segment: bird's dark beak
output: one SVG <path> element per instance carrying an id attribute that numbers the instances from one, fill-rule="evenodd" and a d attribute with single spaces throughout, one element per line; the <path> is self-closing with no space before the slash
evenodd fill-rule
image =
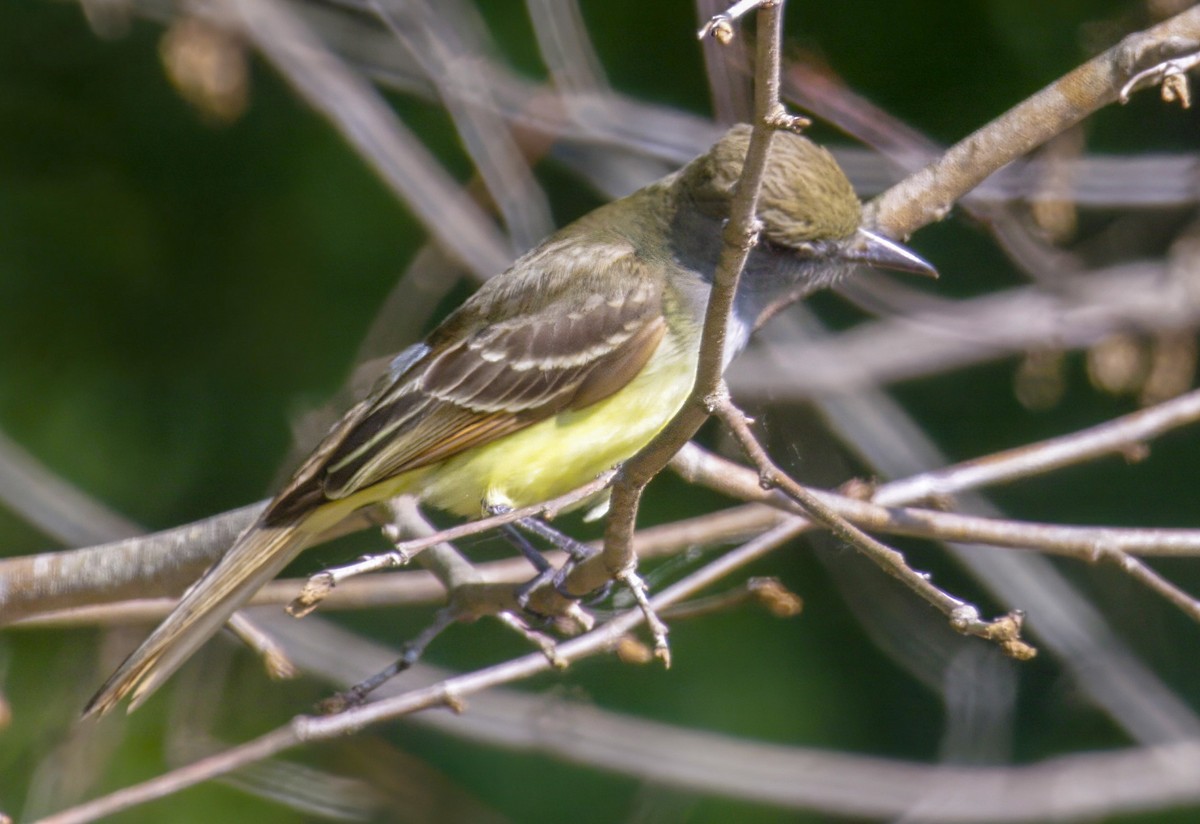
<path id="1" fill-rule="evenodd" d="M 937 270 L 929 263 L 904 246 L 881 235 L 859 227 L 856 236 L 850 240 L 842 255 L 844 259 L 883 269 L 896 270 L 933 278 L 938 278 Z"/>

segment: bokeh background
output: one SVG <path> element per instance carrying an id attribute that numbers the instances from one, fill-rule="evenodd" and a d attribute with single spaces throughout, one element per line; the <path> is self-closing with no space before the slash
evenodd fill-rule
<path id="1" fill-rule="evenodd" d="M 165 529 L 267 496 L 291 455 L 293 423 L 343 385 L 378 308 L 427 235 L 355 153 L 265 65 L 250 54 L 246 106 L 225 120 L 188 105 L 163 72 L 164 25 L 138 16 L 89 22 L 77 3 L 29 2 L 0 4 L 0 430 L 63 478 L 147 529 Z M 783 622 L 749 606 L 680 623 L 672 631 L 673 668 L 633 667 L 602 657 L 520 686 L 553 704 L 565 699 L 739 738 L 931 762 L 949 751 L 945 688 L 922 677 L 921 650 L 971 647 L 936 621 L 920 627 L 933 638 L 890 639 L 863 616 L 881 602 L 908 601 L 841 547 L 816 539 L 781 549 L 748 572 L 776 576 L 805 599 L 804 615 Z M 786 12 L 790 51 L 824 63 L 858 93 L 942 143 L 951 143 L 1151 18 L 1156 4 L 1110 0 L 804 3 L 794 0 Z M 442 807 L 391 806 L 377 820 L 820 822 L 829 816 L 669 789 L 539 754 L 488 747 L 399 722 L 350 740 L 293 755 L 316 769 L 367 775 L 376 787 L 419 781 Z M 0 734 L 0 809 L 21 820 L 156 774 L 171 754 L 163 740 L 184 715 L 169 690 L 86 748 L 72 731 L 77 714 L 127 637 L 92 629 L 6 630 L 0 637 L 0 676 L 12 719 Z M 891 386 L 892 394 L 954 460 L 1073 430 L 1137 408 L 1136 397 L 1103 393 L 1088 381 L 1083 352 L 1062 359 L 1058 399 L 1030 410 L 1014 388 L 1021 357 Z M 1141 464 L 1105 460 L 998 490 L 992 499 L 1015 518 L 1069 522 L 1195 527 L 1199 439 L 1187 430 L 1165 438 Z M 1051 654 L 1018 666 L 981 650 L 957 677 L 961 690 L 1004 707 L 963 759 L 1015 764 L 1129 743 L 1128 735 L 1089 702 Z M 705 115 L 712 110 L 690 2 L 582 1 L 579 7 L 611 85 L 628 96 Z M 1200 703 L 1197 627 L 1112 571 L 1056 562 L 1161 679 L 1195 709 Z M 219 737 L 239 742 L 300 712 L 329 689 L 313 679 L 278 686 L 260 677 L 249 655 L 224 642 L 199 667 L 233 670 L 212 702 Z M 979 226 L 955 218 L 917 234 L 912 244 L 942 270 L 937 295 L 966 298 L 1022 281 Z M 1085 128 L 1089 153 L 1195 153 L 1197 118 L 1148 94 L 1095 116 Z M 869 471 L 805 408 L 755 400 L 777 456 L 805 479 L 830 485 Z M 119 821 L 309 821 L 318 815 L 213 782 L 119 816 Z M 1130 216 L 1110 210 L 1084 213 L 1070 245 L 1105 236 L 1094 257 L 1151 253 L 1193 216 L 1174 206 Z M 468 670 L 526 650 L 493 622 L 454 628 L 427 653 L 434 664 Z M 514 0 L 478 3 L 507 62 L 533 79 L 546 76 L 526 8 Z M 448 168 L 465 181 L 471 169 L 444 111 L 432 102 L 392 93 L 393 108 Z M 602 201 L 602 194 L 565 172 L 552 155 L 536 167 L 560 226 Z M 656 481 L 642 513 L 646 524 L 703 511 L 720 501 L 668 477 Z M 361 633 L 396 645 L 422 627 L 428 610 L 378 610 L 334 617 Z M 900 545 L 950 589 L 1002 608 L 934 546 L 905 541 Z M 14 513 L 0 507 L 0 555 L 50 550 L 55 543 Z M 296 562 L 299 574 L 379 545 L 362 536 Z M 863 313 L 832 296 L 812 304 L 833 325 L 856 323 Z M 1181 561 L 1159 566 L 1187 590 L 1200 592 L 1200 566 Z M 1194 808 L 1115 816 L 1112 821 L 1192 822 Z M 650 573 L 659 587 L 688 568 L 686 560 Z M 479 557 L 498 557 L 505 549 L 481 540 L 464 547 Z M 820 123 L 815 134 L 836 147 L 852 141 Z M 400 346 L 423 330 L 396 330 Z M 1112 238 L 1137 238 L 1125 251 Z"/>

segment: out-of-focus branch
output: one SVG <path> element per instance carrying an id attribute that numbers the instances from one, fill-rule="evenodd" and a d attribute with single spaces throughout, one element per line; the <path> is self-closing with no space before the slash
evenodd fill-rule
<path id="1" fill-rule="evenodd" d="M 415 214 L 448 253 L 485 278 L 505 268 L 511 259 L 509 246 L 478 207 L 444 171 L 421 142 L 401 122 L 377 91 L 328 49 L 285 4 L 278 0 L 219 1 L 222 22 L 230 23 L 243 33 L 317 111 L 322 112 Z"/>
<path id="2" fill-rule="evenodd" d="M 714 37 L 702 37 L 701 47 L 716 121 L 726 125 L 749 121 L 753 115 L 753 96 L 751 58 L 751 48 L 746 38 L 735 38 L 728 42 L 722 42 Z M 722 0 L 699 0 L 695 3 L 699 21 L 704 24 L 726 9 L 727 3 Z"/>
<path id="3" fill-rule="evenodd" d="M 526 251 L 554 229 L 548 203 L 513 135 L 489 99 L 488 85 L 477 83 L 481 65 L 490 51 L 478 12 L 465 3 L 439 0 L 435 7 L 426 0 L 399 3 L 395 0 L 369 0 L 373 8 L 399 42 L 406 47 L 438 90 L 438 98 L 455 123 L 456 131 L 467 149 L 479 176 L 501 215 L 517 252 Z M 471 87 L 480 99 L 470 99 L 458 90 Z"/>
<path id="4" fill-rule="evenodd" d="M 929 297 L 911 314 L 862 324 L 836 335 L 790 344 L 783 353 L 761 345 L 742 355 L 728 377 L 731 390 L 738 398 L 769 397 L 782 403 L 944 373 L 973 364 L 990 362 L 1051 344 L 1065 349 L 1087 348 L 1118 332 L 1191 329 L 1200 321 L 1200 303 L 1194 296 L 1194 286 L 1186 279 L 1167 278 L 1163 264 L 1145 262 L 1119 265 L 1062 279 L 1054 293 L 1028 286 L 956 302 Z"/>
<path id="5" fill-rule="evenodd" d="M 592 44 L 577 0 L 525 0 L 543 61 L 549 70 L 555 88 L 568 103 L 578 94 L 599 94 L 606 98 L 611 94 L 605 75 L 604 68 Z"/>
<path id="6" fill-rule="evenodd" d="M 557 159 L 581 173 L 586 169 L 585 154 L 578 150 L 597 145 L 618 151 L 626 158 L 652 158 L 668 164 L 625 184 L 614 196 L 626 194 L 704 151 L 720 135 L 720 127 L 709 120 L 663 105 L 636 100 L 605 88 L 549 88 L 520 77 L 507 66 L 484 57 L 478 79 L 486 84 L 486 94 L 476 94 L 476 87 L 455 90 L 470 106 L 494 105 L 497 114 L 521 128 L 553 138 L 573 149 L 559 152 Z M 1136 156 L 1088 156 L 1073 162 L 1069 174 L 1076 184 L 1074 198 L 1079 205 L 1103 208 L 1183 207 L 1200 201 L 1200 186 L 1192 173 L 1197 159 L 1187 154 L 1140 154 Z M 397 47 L 391 34 L 345 4 L 293 3 L 289 8 L 313 30 L 320 31 L 324 44 L 383 88 L 429 100 L 437 99 L 435 87 L 408 53 Z M 1018 160 L 998 170 L 971 192 L 972 199 L 1004 201 L 1031 197 L 1043 176 L 1042 163 L 1035 158 Z M 860 193 L 879 193 L 898 181 L 894 162 L 876 152 L 834 146 L 833 151 Z M 130 0 L 134 13 L 168 24 L 182 13 L 179 4 L 166 0 Z M 918 168 L 933 161 L 939 151 L 911 158 Z"/>
<path id="7" fill-rule="evenodd" d="M 1162 748 L 1135 748 L 1068 756 L 1032 763 L 1022 767 L 919 764 L 819 749 L 766 744 L 624 716 L 584 702 L 500 688 L 472 697 L 468 714 L 422 713 L 411 717 L 414 723 L 486 745 L 537 752 L 684 789 L 833 814 L 895 818 L 920 808 L 922 821 L 965 822 L 1036 822 L 1086 820 L 1106 811 L 1164 808 L 1200 796 L 1200 789 L 1192 779 L 1200 753 L 1195 741 Z M 372 672 L 395 658 L 395 650 L 380 648 L 329 625 L 300 626 L 278 615 L 272 620 L 257 616 L 286 646 L 292 659 L 341 688 L 351 672 Z M 405 674 L 409 687 L 436 683 L 450 674 L 425 668 Z M 400 693 L 405 685 L 396 682 L 383 688 L 381 694 Z M 550 717 L 555 723 L 531 725 L 529 719 Z"/>
<path id="8" fill-rule="evenodd" d="M 4 433 L 0 431 L 0 501 L 9 509 L 47 534 L 68 545 L 79 546 L 123 536 L 135 536 L 141 532 L 138 526 L 57 476 Z"/>

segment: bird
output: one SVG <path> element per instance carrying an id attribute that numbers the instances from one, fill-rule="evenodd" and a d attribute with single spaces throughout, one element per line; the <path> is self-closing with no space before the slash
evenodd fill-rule
<path id="1" fill-rule="evenodd" d="M 362 508 L 410 493 L 423 504 L 467 519 L 564 495 L 626 460 L 649 442 L 681 408 L 694 383 L 706 304 L 723 243 L 722 234 L 749 146 L 751 127 L 741 123 L 729 129 L 709 150 L 677 171 L 619 200 L 605 204 L 556 232 L 477 290 L 422 341 L 398 354 L 371 392 L 340 419 L 258 518 L 181 598 L 172 611 L 108 678 L 85 708 L 84 715 L 101 715 L 128 698 L 130 711 L 146 700 L 256 592 L 325 531 Z M 862 207 L 853 187 L 831 153 L 800 134 L 780 130 L 772 135 L 758 203 L 759 234 L 745 264 L 727 327 L 726 365 L 747 343 L 757 323 L 777 306 L 838 282 L 860 264 L 930 275 L 935 268 L 908 248 L 862 226 Z"/>

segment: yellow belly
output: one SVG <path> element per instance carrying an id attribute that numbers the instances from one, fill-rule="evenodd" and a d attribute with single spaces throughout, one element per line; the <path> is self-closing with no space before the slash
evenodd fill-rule
<path id="1" fill-rule="evenodd" d="M 478 517 L 484 507 L 499 504 L 521 507 L 556 497 L 584 484 L 635 454 L 667 424 L 683 403 L 693 386 L 697 353 L 669 332 L 640 374 L 622 390 L 584 409 L 564 412 L 490 444 L 472 449 L 426 470 L 416 471 L 405 486 L 423 501 L 435 507 L 465 517 Z"/>

